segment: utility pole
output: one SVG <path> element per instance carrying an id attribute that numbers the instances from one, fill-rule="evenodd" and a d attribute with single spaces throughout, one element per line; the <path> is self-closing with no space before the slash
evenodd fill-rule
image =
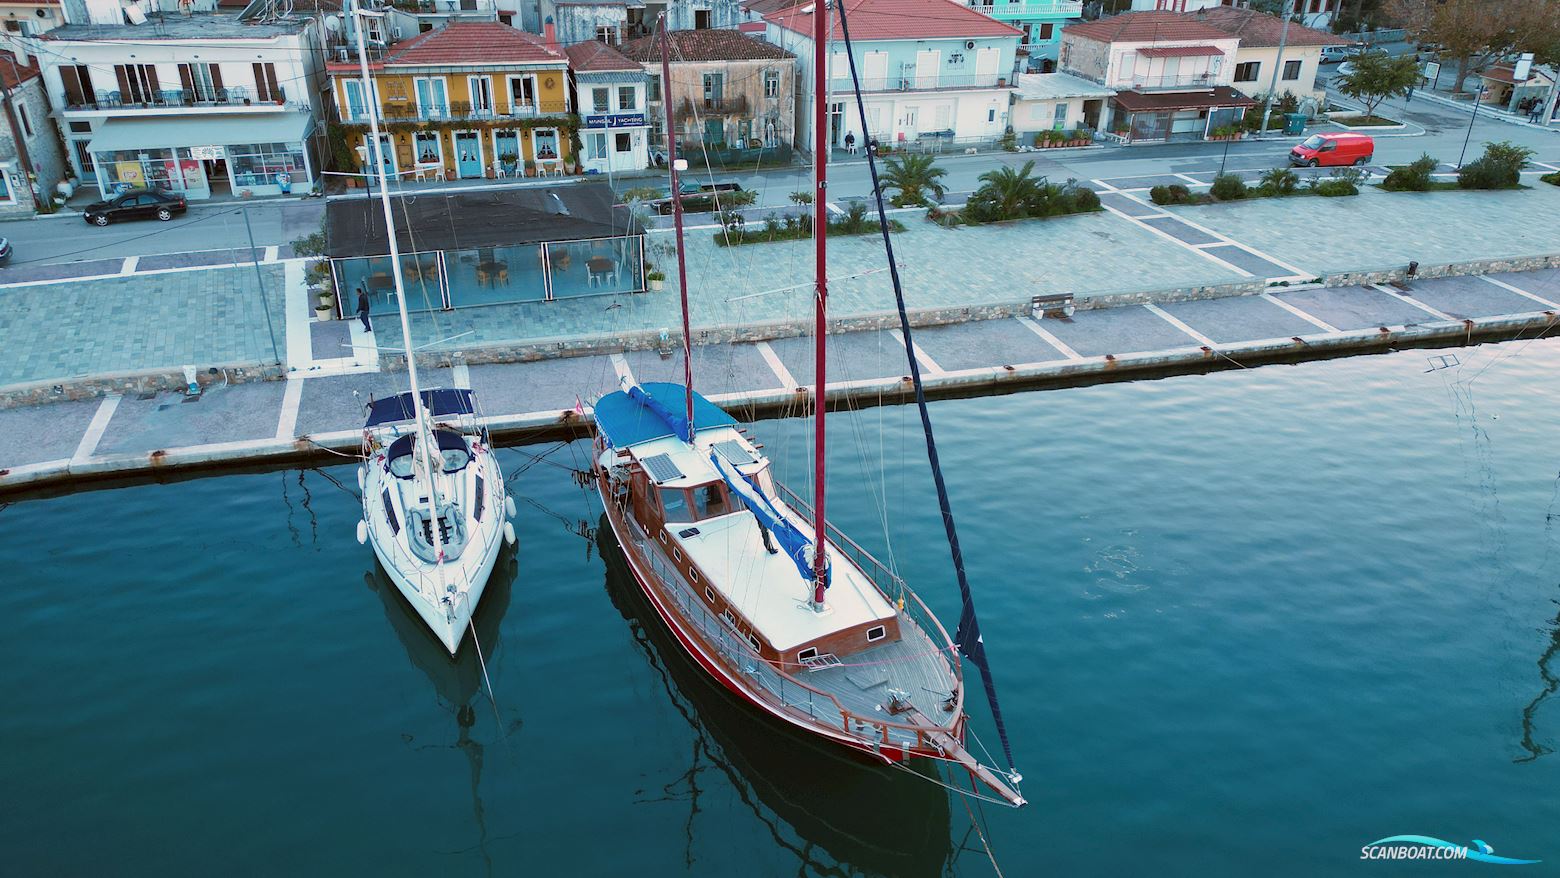
<path id="1" fill-rule="evenodd" d="M 1287 9 L 1282 9 L 1283 23 L 1280 40 L 1275 62 L 1275 69 L 1272 76 L 1271 85 L 1265 100 L 1261 128 L 1258 135 L 1266 135 L 1271 114 L 1273 98 L 1278 87 L 1279 79 L 1284 64 L 1283 56 L 1287 43 L 1287 33 L 1289 28 L 1291 17 Z"/>

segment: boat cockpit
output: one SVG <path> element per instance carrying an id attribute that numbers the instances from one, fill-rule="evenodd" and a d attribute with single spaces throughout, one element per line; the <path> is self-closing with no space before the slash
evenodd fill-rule
<path id="1" fill-rule="evenodd" d="M 445 474 L 460 473 L 471 461 L 471 453 L 465 437 L 450 430 L 435 430 L 434 434 L 438 447 L 438 453 L 433 456 Z M 416 434 L 407 434 L 395 440 L 386 451 L 387 471 L 397 479 L 410 479 L 414 474 Z"/>

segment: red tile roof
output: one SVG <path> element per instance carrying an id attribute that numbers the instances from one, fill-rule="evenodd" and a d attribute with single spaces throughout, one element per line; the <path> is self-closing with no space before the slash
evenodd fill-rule
<path id="1" fill-rule="evenodd" d="M 693 61 L 759 60 L 793 58 L 792 54 L 769 42 L 737 31 L 718 29 L 700 29 L 698 30 L 669 32 L 669 57 L 672 62 Z M 627 42 L 620 47 L 623 54 L 640 62 L 658 62 L 661 57 L 659 37 L 649 36 Z"/>
<path id="2" fill-rule="evenodd" d="M 598 41 L 589 41 L 566 47 L 564 51 L 569 61 L 570 68 L 577 72 L 595 72 L 628 71 L 641 72 L 642 68 L 640 64 L 624 55 L 615 48 Z"/>
<path id="3" fill-rule="evenodd" d="M 407 66 L 492 65 L 555 62 L 563 65 L 568 60 L 563 53 L 547 46 L 541 37 L 495 22 L 453 22 L 443 27 L 429 31 L 391 47 L 383 62 L 385 67 Z"/>
<path id="4" fill-rule="evenodd" d="M 39 67 L 35 65 L 27 65 L 5 64 L 0 66 L 0 81 L 7 89 L 16 87 L 20 84 L 36 78 L 41 75 Z"/>
<path id="5" fill-rule="evenodd" d="M 1063 33 L 1100 42 L 1149 42 L 1153 41 L 1227 39 L 1232 35 L 1209 24 L 1197 21 L 1194 16 L 1169 12 L 1148 11 L 1121 14 L 1093 21 L 1070 24 L 1063 28 Z"/>
<path id="6" fill-rule="evenodd" d="M 1023 33 L 1018 29 L 1002 23 L 953 0 L 845 0 L 852 40 L 880 40 L 991 37 L 1010 37 Z M 806 36 L 814 30 L 813 2 L 769 13 L 764 20 Z M 836 34 L 838 16 L 836 7 Z"/>
<path id="7" fill-rule="evenodd" d="M 1275 47 L 1279 45 L 1284 26 L 1283 19 L 1251 9 L 1219 6 L 1205 9 L 1184 16 L 1240 37 L 1242 47 Z M 1285 45 L 1306 47 L 1310 46 L 1349 45 L 1349 41 L 1325 32 L 1290 22 Z"/>

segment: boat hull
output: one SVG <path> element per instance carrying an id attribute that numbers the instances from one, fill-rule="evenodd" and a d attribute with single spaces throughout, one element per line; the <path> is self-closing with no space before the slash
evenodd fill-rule
<path id="1" fill-rule="evenodd" d="M 632 538 L 626 531 L 627 525 L 617 513 L 609 498 L 603 495 L 602 500 L 613 535 L 637 584 L 658 615 L 683 649 L 697 665 L 745 703 L 791 728 L 815 737 L 830 741 L 872 761 L 885 764 L 900 762 L 918 756 L 941 758 L 942 754 L 930 750 L 924 751 L 887 744 L 874 744 L 819 724 L 803 722 L 797 717 L 776 709 L 750 688 L 746 681 L 709 653 L 681 616 L 673 610 L 655 585 L 643 559 L 639 557 Z"/>

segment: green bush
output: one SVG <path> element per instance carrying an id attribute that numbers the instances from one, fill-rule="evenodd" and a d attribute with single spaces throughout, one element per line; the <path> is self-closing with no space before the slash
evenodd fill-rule
<path id="1" fill-rule="evenodd" d="M 1289 195 L 1295 191 L 1299 183 L 1299 177 L 1294 171 L 1286 167 L 1278 167 L 1266 172 L 1261 179 L 1261 187 L 1268 192 L 1275 195 Z"/>
<path id="2" fill-rule="evenodd" d="M 1408 165 L 1393 168 L 1382 183 L 1382 187 L 1389 191 L 1429 191 L 1432 175 L 1439 162 L 1427 154 L 1423 155 Z"/>
<path id="3" fill-rule="evenodd" d="M 1553 185 L 1560 186 L 1560 172 L 1550 173 L 1540 177 L 1540 181 Z"/>
<path id="4" fill-rule="evenodd" d="M 1247 187 L 1238 175 L 1232 174 L 1223 174 L 1215 178 L 1210 189 L 1211 194 L 1216 198 L 1223 201 L 1239 200 L 1247 196 Z"/>
<path id="5" fill-rule="evenodd" d="M 1094 190 L 1086 187 L 1074 187 L 1072 191 L 1073 212 L 1087 212 L 1100 210 L 1101 205 L 1100 198 Z"/>
<path id="6" fill-rule="evenodd" d="M 1160 205 L 1170 205 L 1187 203 L 1192 200 L 1190 191 L 1186 186 L 1179 184 L 1174 184 L 1167 186 L 1155 186 L 1150 191 L 1150 200 L 1154 203 Z"/>
<path id="7" fill-rule="evenodd" d="M 1313 187 L 1316 194 L 1324 197 L 1357 196 L 1360 190 L 1356 184 L 1346 179 L 1329 179 L 1318 183 Z"/>
<path id="8" fill-rule="evenodd" d="M 1515 188 L 1520 185 L 1520 171 L 1535 151 L 1506 142 L 1493 142 L 1487 144 L 1484 154 L 1478 159 L 1460 169 L 1458 179 L 1459 189 L 1498 189 Z"/>

